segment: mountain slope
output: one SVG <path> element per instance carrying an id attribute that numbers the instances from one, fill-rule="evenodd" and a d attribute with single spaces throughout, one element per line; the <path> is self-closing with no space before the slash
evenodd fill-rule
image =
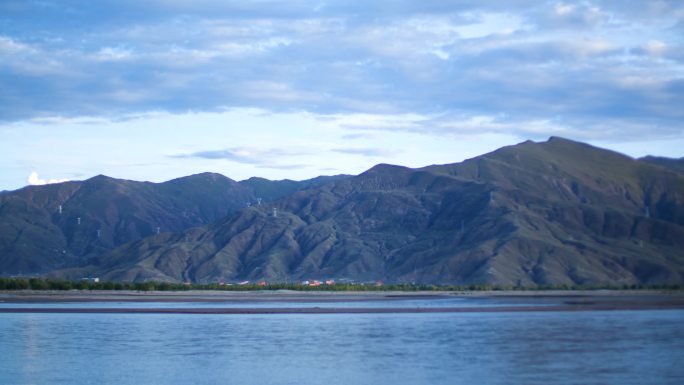
<path id="1" fill-rule="evenodd" d="M 115 280 L 161 280 L 207 282 L 249 279 L 287 280 L 330 277 L 362 280 L 379 279 L 396 282 L 521 284 L 680 283 L 684 280 L 684 177 L 616 153 L 555 137 L 544 143 L 526 142 L 459 163 L 414 169 L 380 164 L 363 174 L 297 192 L 272 204 L 246 208 L 213 224 L 178 234 L 163 234 L 135 241 L 100 257 L 87 269 L 61 271 L 61 276 L 92 274 Z"/>
<path id="2" fill-rule="evenodd" d="M 671 158 L 650 156 L 647 156 L 639 159 L 640 161 L 664 167 L 672 171 L 682 174 L 684 174 L 684 158 L 675 159 Z"/>
<path id="3" fill-rule="evenodd" d="M 202 173 L 159 183 L 141 182 L 117 179 L 100 175 L 81 182 L 70 182 L 41 186 L 31 186 L 15 191 L 0 193 L 0 275 L 45 273 L 60 268 L 81 266 L 115 247 L 156 233 L 176 232 L 211 223 L 250 204 L 257 204 L 257 196 L 265 203 L 306 187 L 323 184 L 347 176 L 322 177 L 301 181 L 274 181 L 258 178 L 258 183 L 249 181 L 236 182 L 220 174 Z"/>
<path id="4" fill-rule="evenodd" d="M 119 245 L 157 232 L 178 231 L 212 222 L 244 206 L 244 202 L 252 198 L 250 192 L 235 182 L 221 175 L 207 173 L 177 179 L 159 184 L 115 179 L 100 175 L 82 182 L 71 182 L 42 186 L 32 186 L 0 196 L 0 270 L 3 274 L 32 273 L 49 271 L 55 268 L 77 264 Z"/>
<path id="5" fill-rule="evenodd" d="M 254 177 L 238 182 L 239 184 L 248 188 L 255 197 L 259 197 L 266 202 L 274 201 L 292 194 L 300 190 L 325 184 L 334 181 L 344 179 L 350 177 L 347 175 L 337 175 L 333 176 L 323 176 L 301 181 L 294 181 L 289 179 L 272 181 L 264 178 Z"/>

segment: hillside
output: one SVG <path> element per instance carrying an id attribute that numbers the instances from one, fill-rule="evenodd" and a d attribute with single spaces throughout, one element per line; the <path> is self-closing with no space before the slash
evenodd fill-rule
<path id="1" fill-rule="evenodd" d="M 273 203 L 243 209 L 212 224 L 180 233 L 164 233 L 132 242 L 99 257 L 86 268 L 64 270 L 55 275 L 63 277 L 94 275 L 113 280 L 155 280 L 208 282 L 265 279 L 271 281 L 330 278 L 395 282 L 519 284 L 641 284 L 684 283 L 684 177 L 655 165 L 633 159 L 620 154 L 560 138 L 541 143 L 525 142 L 456 164 L 432 166 L 416 169 L 381 164 L 357 176 L 301 190 Z"/>
<path id="2" fill-rule="evenodd" d="M 682 174 L 684 174 L 684 158 L 680 158 L 676 159 L 663 157 L 647 156 L 639 159 L 640 161 L 657 165 L 664 167 L 672 171 Z"/>
<path id="3" fill-rule="evenodd" d="M 263 179 L 258 189 L 247 182 L 236 182 L 220 174 L 203 173 L 161 183 L 139 182 L 112 178 L 100 175 L 81 182 L 70 182 L 41 186 L 29 186 L 19 190 L 0 193 L 0 275 L 26 275 L 46 273 L 55 269 L 87 265 L 103 253 L 128 242 L 159 233 L 176 232 L 211 223 L 250 204 L 257 205 L 257 199 L 263 190 L 277 193 L 283 182 Z M 324 178 L 308 181 L 287 181 L 288 193 L 304 187 L 325 182 Z M 265 196 L 263 202 L 272 200 L 271 196 Z"/>
<path id="4" fill-rule="evenodd" d="M 344 179 L 349 177 L 349 175 L 336 175 L 334 176 L 321 176 L 307 180 L 297 181 L 287 179 L 274 181 L 263 178 L 254 177 L 238 182 L 241 185 L 249 189 L 254 196 L 262 198 L 262 200 L 267 202 L 274 201 L 292 194 L 300 190 L 325 184 L 334 181 Z"/>

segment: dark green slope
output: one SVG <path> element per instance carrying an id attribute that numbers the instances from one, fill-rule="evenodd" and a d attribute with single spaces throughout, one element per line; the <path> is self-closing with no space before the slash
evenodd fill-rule
<path id="1" fill-rule="evenodd" d="M 42 186 L 32 186 L 0 196 L 0 274 L 25 274 L 40 273 L 63 267 L 82 264 L 89 259 L 124 243 L 154 234 L 158 227 L 160 232 L 176 232 L 212 222 L 243 207 L 252 197 L 249 191 L 230 179 L 218 174 L 199 174 L 158 184 L 115 179 L 104 176 L 98 176 L 82 182 L 71 182 Z"/>
<path id="2" fill-rule="evenodd" d="M 204 173 L 160 183 L 141 182 L 117 179 L 100 175 L 81 182 L 71 182 L 42 186 L 31 186 L 15 191 L 0 193 L 0 275 L 39 274 L 58 269 L 81 266 L 96 261 L 95 257 L 125 243 L 158 233 L 176 232 L 211 223 L 250 204 L 256 204 L 256 197 L 262 197 L 264 203 L 306 187 L 322 184 L 345 176 L 321 177 L 303 181 L 271 181 L 261 178 L 257 186 L 248 182 L 236 182 L 220 174 Z"/>
<path id="3" fill-rule="evenodd" d="M 57 214 L 58 205 L 52 202 L 60 202 L 68 200 L 80 187 L 79 182 L 67 182 L 49 186 L 49 188 L 29 187 L 21 190 L 0 195 L 0 273 L 7 274 L 43 272 L 75 263 L 76 259 L 73 254 L 67 252 L 67 241 L 62 230 L 52 223 L 58 219 Z"/>
<path id="4" fill-rule="evenodd" d="M 684 177 L 616 153 L 558 138 L 542 143 L 525 142 L 457 164 L 413 169 L 381 164 L 362 174 L 297 192 L 272 204 L 247 208 L 216 223 L 181 234 L 164 234 L 135 241 L 97 259 L 99 266 L 60 272 L 64 277 L 92 274 L 115 280 L 138 280 L 153 279 L 203 282 L 249 279 L 285 280 L 320 278 L 378 279 L 401 282 L 523 284 L 587 284 L 679 283 L 684 282 Z"/>
<path id="5" fill-rule="evenodd" d="M 640 157 L 639 161 L 661 166 L 666 168 L 672 171 L 680 174 L 684 174 L 684 158 L 680 158 L 676 159 L 663 157 L 648 156 L 641 158 Z"/>
<path id="6" fill-rule="evenodd" d="M 512 262 L 522 266 L 536 282 L 571 283 L 655 283 L 684 281 L 682 265 L 684 261 L 684 179 L 677 175 L 613 152 L 559 138 L 551 138 L 548 142 L 539 144 L 530 142 L 507 148 L 455 165 L 428 167 L 432 171 L 479 181 L 492 185 L 496 201 L 506 204 L 511 210 L 509 217 L 517 227 L 515 236 L 503 242 L 497 249 L 502 251 L 490 258 L 489 263 L 500 271 L 509 271 Z"/>
<path id="7" fill-rule="evenodd" d="M 333 176 L 321 176 L 307 180 L 300 181 L 288 180 L 290 179 L 272 181 L 264 178 L 254 177 L 238 182 L 239 184 L 248 188 L 252 193 L 256 197 L 262 198 L 262 200 L 268 202 L 280 199 L 300 190 L 325 184 L 333 181 L 340 180 L 350 177 L 349 175 L 337 175 Z"/>

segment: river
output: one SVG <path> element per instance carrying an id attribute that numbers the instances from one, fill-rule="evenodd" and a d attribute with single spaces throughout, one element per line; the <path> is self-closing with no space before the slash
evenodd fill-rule
<path id="1" fill-rule="evenodd" d="M 556 312 L 552 311 L 379 314 L 47 314 L 36 313 L 0 314 L 0 384 L 260 384 L 672 384 L 684 384 L 684 310 L 665 310 Z M 407 306 L 452 306 L 456 303 L 413 300 Z M 105 304 L 82 304 L 78 306 L 133 307 L 141 304 L 118 302 Z M 145 303 L 146 307 L 164 307 L 170 304 Z M 371 304 L 351 303 L 346 306 L 378 306 Z M 199 303 L 185 306 L 217 306 Z M 44 306 L 70 306 L 66 304 L 45 304 Z M 482 305 L 474 301 L 469 306 Z"/>

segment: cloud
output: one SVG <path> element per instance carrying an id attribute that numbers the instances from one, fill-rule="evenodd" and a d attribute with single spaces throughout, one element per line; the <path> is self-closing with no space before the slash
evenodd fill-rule
<path id="1" fill-rule="evenodd" d="M 357 140 L 361 139 L 363 140 L 370 139 L 374 137 L 375 136 L 369 133 L 354 133 L 352 134 L 346 134 L 341 137 L 342 139 L 347 140 Z"/>
<path id="2" fill-rule="evenodd" d="M 199 151 L 187 154 L 172 155 L 171 158 L 197 158 L 209 160 L 226 160 L 239 163 L 263 166 L 267 166 L 270 168 L 282 168 L 277 165 L 277 160 L 284 157 L 288 157 L 308 155 L 309 151 L 301 151 L 290 148 L 286 149 L 272 148 L 237 147 L 218 150 L 213 150 Z M 306 167 L 303 165 L 295 165 L 293 166 L 283 166 L 287 168 Z"/>
<path id="3" fill-rule="evenodd" d="M 67 179 L 40 179 L 37 173 L 38 172 L 32 171 L 27 179 L 28 184 L 31 185 L 44 185 L 49 184 L 60 183 L 70 181 Z"/>
<path id="4" fill-rule="evenodd" d="M 584 30 L 597 28 L 602 24 L 610 22 L 610 14 L 601 9 L 596 3 L 589 3 L 569 1 L 565 2 L 551 3 L 535 12 L 534 19 L 534 23 L 539 27 L 546 29 L 571 29 L 575 30 L 579 29 Z"/>
<path id="5" fill-rule="evenodd" d="M 477 126 L 480 131 L 499 132 L 506 129 L 523 134 L 531 130 L 554 134 L 558 129 L 578 133 L 580 137 L 594 137 L 609 122 L 619 128 L 608 131 L 621 137 L 635 135 L 666 136 L 684 129 L 681 86 L 684 45 L 680 37 L 684 18 L 680 3 L 674 0 L 640 3 L 611 0 L 535 2 L 525 1 L 380 1 L 312 2 L 296 0 L 286 4 L 274 0 L 233 2 L 162 0 L 146 2 L 102 0 L 85 8 L 79 1 L 46 2 L 2 2 L 0 9 L 3 30 L 0 40 L 0 121 L 13 122 L 60 116 L 71 118 L 87 116 L 114 120 L 155 110 L 176 114 L 256 107 L 271 112 L 303 111 L 318 116 L 348 117 L 346 127 L 362 132 L 391 129 L 434 134 L 466 134 Z M 227 160 L 260 165 L 256 157 L 231 149 L 196 153 L 195 158 Z M 496 123 L 471 123 L 482 116 L 495 119 Z M 433 126 L 426 124 L 436 119 L 445 124 Z"/>
<path id="6" fill-rule="evenodd" d="M 397 152 L 383 148 L 364 148 L 354 147 L 352 148 L 336 148 L 331 151 L 340 153 L 357 155 L 361 155 L 367 157 L 392 157 Z"/>
<path id="7" fill-rule="evenodd" d="M 302 169 L 310 167 L 310 165 L 304 164 L 262 164 L 255 167 L 260 168 L 270 169 L 287 170 L 295 170 Z"/>

